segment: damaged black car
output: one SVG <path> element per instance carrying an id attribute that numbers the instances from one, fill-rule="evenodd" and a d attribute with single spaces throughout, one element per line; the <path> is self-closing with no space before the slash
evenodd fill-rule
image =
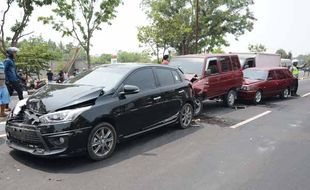
<path id="1" fill-rule="evenodd" d="M 65 156 L 86 153 L 92 160 L 101 160 L 110 156 L 113 152 L 117 143 L 130 137 L 150 131 L 154 129 L 176 123 L 182 128 L 186 128 L 190 126 L 193 115 L 193 98 L 191 86 L 179 70 L 167 66 L 134 64 L 109 64 L 111 65 L 100 66 L 80 74 L 63 84 L 50 84 L 43 87 L 28 98 L 19 102 L 9 116 L 6 124 L 7 142 L 8 146 L 16 150 L 26 152 L 38 156 L 52 157 L 57 156 Z"/>

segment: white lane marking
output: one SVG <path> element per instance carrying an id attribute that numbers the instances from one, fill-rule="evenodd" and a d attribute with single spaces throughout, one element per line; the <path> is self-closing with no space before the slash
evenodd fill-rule
<path id="1" fill-rule="evenodd" d="M 271 113 L 273 111 L 268 111 L 264 112 L 258 115 L 248 119 L 237 124 L 230 127 L 230 128 L 235 129 L 250 122 L 266 115 Z"/>
<path id="2" fill-rule="evenodd" d="M 0 138 L 5 137 L 6 137 L 6 134 L 0 134 Z"/>
<path id="3" fill-rule="evenodd" d="M 310 95 L 310 93 L 305 94 L 301 96 L 304 97 L 305 97 Z"/>

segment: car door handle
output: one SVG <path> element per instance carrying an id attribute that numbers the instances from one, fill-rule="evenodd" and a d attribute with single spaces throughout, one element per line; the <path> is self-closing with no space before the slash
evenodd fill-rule
<path id="1" fill-rule="evenodd" d="M 159 96 L 152 99 L 155 101 L 162 99 L 161 98 L 161 96 Z"/>
<path id="2" fill-rule="evenodd" d="M 177 93 L 181 94 L 185 92 L 184 90 L 181 90 Z"/>

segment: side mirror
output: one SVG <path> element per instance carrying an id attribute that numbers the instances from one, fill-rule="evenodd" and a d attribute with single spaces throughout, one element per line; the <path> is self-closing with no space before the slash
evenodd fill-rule
<path id="1" fill-rule="evenodd" d="M 139 87 L 131 85 L 126 85 L 123 87 L 123 91 L 119 93 L 121 94 L 119 95 L 126 95 L 139 93 L 140 91 Z"/>
<path id="2" fill-rule="evenodd" d="M 207 69 L 205 72 L 206 77 L 207 76 L 211 75 L 212 71 L 211 73 L 211 69 Z"/>

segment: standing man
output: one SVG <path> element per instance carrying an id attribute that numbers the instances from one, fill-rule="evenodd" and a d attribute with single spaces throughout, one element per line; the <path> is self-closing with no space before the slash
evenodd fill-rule
<path id="1" fill-rule="evenodd" d="M 5 112 L 5 110 L 10 101 L 10 98 L 9 93 L 5 84 L 5 78 L 4 65 L 1 61 L 0 64 L 0 117 L 5 117 L 8 115 Z"/>
<path id="2" fill-rule="evenodd" d="M 47 75 L 48 81 L 48 83 L 52 83 L 53 81 L 53 75 L 54 75 L 52 71 L 50 70 L 52 69 L 48 69 Z"/>
<path id="3" fill-rule="evenodd" d="M 163 57 L 162 64 L 167 65 L 169 64 L 169 55 L 164 55 Z"/>
<path id="4" fill-rule="evenodd" d="M 20 83 L 21 79 L 21 78 L 17 73 L 15 62 L 17 56 L 17 52 L 19 52 L 19 49 L 15 47 L 11 47 L 7 49 L 7 57 L 4 62 L 5 71 L 5 75 L 7 87 L 10 95 L 11 97 L 15 89 L 17 93 L 20 101 L 21 100 L 23 99 L 23 89 Z"/>
<path id="5" fill-rule="evenodd" d="M 292 66 L 290 67 L 290 71 L 294 77 L 295 79 L 295 83 L 294 88 L 291 92 L 293 97 L 294 96 L 298 96 L 297 93 L 298 87 L 298 83 L 299 71 L 297 67 L 298 65 L 298 60 L 296 59 L 295 58 L 292 62 Z"/>

